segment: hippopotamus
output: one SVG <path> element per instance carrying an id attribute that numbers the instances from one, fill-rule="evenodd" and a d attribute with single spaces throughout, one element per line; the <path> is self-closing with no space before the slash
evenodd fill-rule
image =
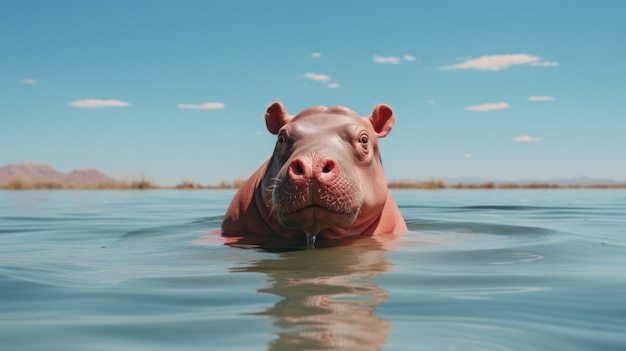
<path id="1" fill-rule="evenodd" d="M 294 116 L 288 114 L 282 103 L 276 101 L 267 108 L 265 120 L 268 131 L 277 136 L 273 154 L 239 189 L 229 206 L 222 224 L 223 236 L 258 237 L 276 236 L 285 238 L 306 237 L 308 247 L 313 247 L 317 238 L 329 239 L 390 234 L 398 234 L 408 229 L 395 202 L 388 190 L 379 150 L 378 139 L 387 136 L 393 126 L 395 119 L 391 108 L 384 104 L 377 105 L 370 116 L 362 117 L 351 109 L 341 106 L 314 106 L 305 109 Z"/>

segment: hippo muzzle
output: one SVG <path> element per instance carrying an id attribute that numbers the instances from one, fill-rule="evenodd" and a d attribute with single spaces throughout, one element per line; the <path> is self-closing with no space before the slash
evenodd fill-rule
<path id="1" fill-rule="evenodd" d="M 350 167 L 346 167 L 340 158 L 330 156 L 322 151 L 314 151 L 295 155 L 288 159 L 279 172 L 274 183 L 270 186 L 272 210 L 276 213 L 277 219 L 285 228 L 300 230 L 313 235 L 332 226 L 345 227 L 351 225 L 357 219 L 363 200 L 361 186 L 355 171 Z"/>

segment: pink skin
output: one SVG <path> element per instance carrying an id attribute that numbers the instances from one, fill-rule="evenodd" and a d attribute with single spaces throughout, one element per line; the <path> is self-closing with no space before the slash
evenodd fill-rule
<path id="1" fill-rule="evenodd" d="M 288 115 L 281 103 L 276 102 L 267 109 L 265 117 L 268 130 L 278 138 L 273 154 L 247 181 L 234 197 L 227 211 L 222 226 L 222 234 L 226 236 L 270 238 L 282 237 L 289 238 L 310 236 L 327 239 L 364 235 L 397 234 L 407 230 L 405 223 L 387 187 L 378 147 L 378 139 L 386 136 L 395 122 L 391 108 L 385 105 L 377 105 L 371 116 L 363 118 L 351 110 L 344 107 L 309 107 L 295 116 Z"/>

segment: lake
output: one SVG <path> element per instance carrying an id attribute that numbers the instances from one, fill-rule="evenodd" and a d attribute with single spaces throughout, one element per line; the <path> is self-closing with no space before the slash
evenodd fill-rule
<path id="1" fill-rule="evenodd" d="M 227 246 L 215 233 L 234 191 L 206 190 L 96 191 L 0 191 L 0 350 L 515 350 L 626 350 L 626 190 L 515 190 L 405 190 L 392 192 L 409 227 L 409 231 L 392 240 L 357 239 L 348 245 L 330 248 L 265 250 Z"/>

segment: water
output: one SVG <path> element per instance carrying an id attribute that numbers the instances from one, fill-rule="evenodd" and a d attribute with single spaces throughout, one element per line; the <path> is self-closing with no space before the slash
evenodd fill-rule
<path id="1" fill-rule="evenodd" d="M 508 350 L 626 350 L 626 190 L 483 190 L 401 191 L 393 193 L 411 231 L 389 242 L 365 238 L 340 247 L 308 250 L 261 250 L 226 246 L 212 231 L 218 228 L 233 191 L 0 191 L 0 350 Z"/>

